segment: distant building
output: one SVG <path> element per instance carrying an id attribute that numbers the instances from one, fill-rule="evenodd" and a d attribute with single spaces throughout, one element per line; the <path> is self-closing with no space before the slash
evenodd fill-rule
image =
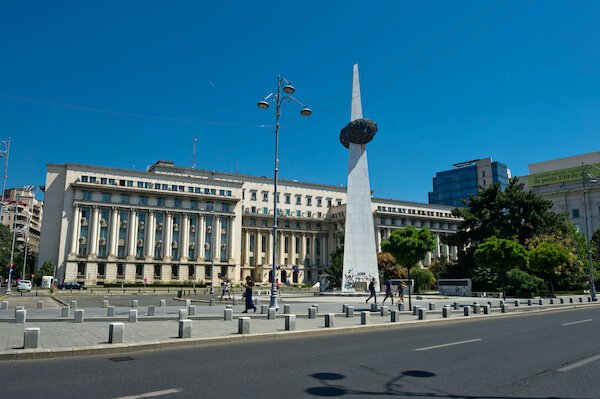
<path id="1" fill-rule="evenodd" d="M 29 188 L 12 188 L 6 190 L 4 200 L 5 204 L 0 215 L 0 223 L 8 227 L 12 231 L 17 231 L 16 241 L 17 245 L 22 246 L 28 238 L 28 252 L 39 253 L 40 235 L 43 211 L 43 202 L 36 199 L 34 191 Z M 26 233 L 29 228 L 29 234 Z"/>
<path id="2" fill-rule="evenodd" d="M 546 199 L 552 201 L 554 212 L 566 213 L 568 218 L 580 232 L 585 233 L 586 215 L 587 210 L 590 237 L 594 231 L 600 229 L 600 152 L 589 153 L 536 163 L 529 165 L 529 175 L 520 178 L 527 186 L 531 190 Z M 585 203 L 583 193 L 584 183 L 586 190 Z M 585 169 L 585 175 L 581 174 Z"/>
<path id="3" fill-rule="evenodd" d="M 492 158 L 485 158 L 453 164 L 454 169 L 438 172 L 433 179 L 433 191 L 429 193 L 429 203 L 433 204 L 462 207 L 469 196 L 477 194 L 478 188 L 490 186 L 495 183 L 499 183 L 502 190 L 506 186 L 511 175 L 510 169 L 505 164 L 492 160 Z"/>

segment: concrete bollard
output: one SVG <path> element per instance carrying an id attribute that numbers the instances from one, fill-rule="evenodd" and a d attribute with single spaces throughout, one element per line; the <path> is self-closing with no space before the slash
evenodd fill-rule
<path id="1" fill-rule="evenodd" d="M 539 299 L 538 301 L 538 305 L 543 305 L 543 299 Z"/>
<path id="2" fill-rule="evenodd" d="M 560 304 L 564 304 L 564 298 L 561 297 L 560 300 Z"/>
<path id="3" fill-rule="evenodd" d="M 74 313 L 74 322 L 77 323 L 83 323 L 84 321 L 84 310 L 82 309 L 76 309 Z"/>
<path id="4" fill-rule="evenodd" d="M 17 310 L 16 312 L 15 323 L 19 324 L 23 324 L 26 323 L 26 310 Z"/>
<path id="5" fill-rule="evenodd" d="M 40 329 L 41 328 L 25 328 L 24 333 L 24 344 L 23 348 L 26 349 L 35 349 L 39 347 Z"/>
<path id="6" fill-rule="evenodd" d="M 528 306 L 532 306 L 533 302 L 532 299 L 528 299 L 527 304 Z"/>
<path id="7" fill-rule="evenodd" d="M 493 308 L 493 303 L 490 301 L 488 301 L 487 304 L 489 305 L 490 309 Z"/>
<path id="8" fill-rule="evenodd" d="M 107 300 L 102 300 L 102 308 L 107 308 L 109 305 L 109 301 Z"/>
<path id="9" fill-rule="evenodd" d="M 210 298 L 209 302 L 209 306 L 214 306 L 215 304 L 215 300 L 214 298 Z"/>
<path id="10" fill-rule="evenodd" d="M 418 312 L 420 308 L 420 306 L 415 306 L 417 305 L 413 306 L 413 315 L 418 315 Z"/>
<path id="11" fill-rule="evenodd" d="M 329 327 L 334 327 L 335 314 L 333 313 L 328 313 L 326 314 L 325 315 L 325 327 L 331 328 Z"/>
<path id="12" fill-rule="evenodd" d="M 130 306 L 134 307 L 138 307 L 138 305 L 139 301 L 137 300 L 132 300 L 132 305 Z"/>
<path id="13" fill-rule="evenodd" d="M 361 325 L 366 325 L 370 324 L 370 312 L 366 311 L 362 311 L 361 314 Z"/>
<path id="14" fill-rule="evenodd" d="M 115 317 L 115 307 L 113 306 L 109 306 L 107 309 L 107 317 Z"/>
<path id="15" fill-rule="evenodd" d="M 138 316 L 138 310 L 134 309 L 130 310 L 129 311 L 129 322 L 131 323 L 133 323 L 137 322 Z"/>
<path id="16" fill-rule="evenodd" d="M 370 303 L 370 308 L 371 312 L 375 312 L 378 311 L 378 305 L 376 303 L 372 303 L 371 305 Z"/>
<path id="17" fill-rule="evenodd" d="M 252 320 L 248 317 L 240 317 L 238 320 L 238 334 L 249 334 L 250 332 L 250 320 Z"/>
<path id="18" fill-rule="evenodd" d="M 43 301 L 37 301 L 37 309 L 39 310 L 43 309 L 43 303 L 44 305 Z"/>
<path id="19" fill-rule="evenodd" d="M 262 305 L 260 305 L 260 309 L 261 309 L 260 313 L 263 314 L 267 314 L 268 309 L 268 305 L 264 304 Z"/>
<path id="20" fill-rule="evenodd" d="M 182 319 L 184 320 L 179 320 L 179 332 L 178 337 L 181 338 L 191 338 L 192 328 L 192 320 L 186 319 Z"/>
<path id="21" fill-rule="evenodd" d="M 77 307 L 77 300 L 73 300 L 71 301 L 70 302 L 70 306 L 72 309 L 76 309 Z"/>
<path id="22" fill-rule="evenodd" d="M 581 297 L 579 297 L 579 302 L 582 303 L 583 302 L 583 298 Z"/>
<path id="23" fill-rule="evenodd" d="M 284 314 L 290 314 L 291 312 L 291 305 L 287 304 L 285 304 L 284 307 Z"/>
<path id="24" fill-rule="evenodd" d="M 296 320 L 296 315 L 287 314 L 283 317 L 285 317 L 285 330 L 287 331 L 291 331 L 295 330 Z"/>
<path id="25" fill-rule="evenodd" d="M 459 310 L 460 308 L 460 304 L 458 302 L 454 302 L 453 305 L 454 310 Z"/>
<path id="26" fill-rule="evenodd" d="M 380 310 L 380 315 L 383 317 L 387 316 L 389 314 L 389 310 L 388 306 L 382 306 Z"/>
<path id="27" fill-rule="evenodd" d="M 398 303 L 398 311 L 405 311 L 406 307 L 404 303 Z"/>
<path id="28" fill-rule="evenodd" d="M 419 308 L 418 313 L 418 319 L 421 320 L 425 320 L 426 318 L 427 310 L 423 308 Z"/>
<path id="29" fill-rule="evenodd" d="M 70 307 L 68 306 L 64 307 L 63 307 L 61 311 L 61 317 L 70 317 Z"/>
<path id="30" fill-rule="evenodd" d="M 429 310 L 432 311 L 436 309 L 436 307 L 435 303 L 429 303 Z"/>
<path id="31" fill-rule="evenodd" d="M 224 310 L 224 320 L 227 321 L 231 321 L 233 318 L 233 309 L 230 309 L 228 308 Z"/>
<path id="32" fill-rule="evenodd" d="M 0 305 L 0 310 L 7 310 L 8 308 L 8 301 L 2 301 Z"/>
<path id="33" fill-rule="evenodd" d="M 390 313 L 390 321 L 393 322 L 398 322 L 400 317 L 400 312 L 397 310 L 391 310 Z"/>
<path id="34" fill-rule="evenodd" d="M 268 318 L 269 320 L 273 320 L 276 319 L 276 309 L 274 308 L 268 308 L 267 315 L 268 313 Z"/>
<path id="35" fill-rule="evenodd" d="M 313 304 L 312 307 L 316 308 L 316 311 L 318 314 L 319 310 L 319 304 Z"/>
<path id="36" fill-rule="evenodd" d="M 308 312 L 308 317 L 309 319 L 313 319 L 316 318 L 317 310 L 315 307 L 309 307 Z"/>
<path id="37" fill-rule="evenodd" d="M 346 307 L 347 309 L 348 304 L 343 304 L 342 307 L 342 313 L 345 313 L 346 311 Z"/>
<path id="38" fill-rule="evenodd" d="M 109 335 L 108 342 L 112 344 L 121 343 L 123 343 L 124 337 L 124 323 L 117 322 L 119 323 L 110 323 L 109 326 Z"/>
<path id="39" fill-rule="evenodd" d="M 592 301 L 592 298 L 591 297 L 587 297 L 587 301 L 590 302 Z"/>
<path id="40" fill-rule="evenodd" d="M 191 301 L 190 299 L 186 299 L 185 302 L 186 307 L 188 307 L 188 309 L 191 305 Z"/>
<path id="41" fill-rule="evenodd" d="M 569 299 L 569 303 L 574 303 L 574 300 L 571 296 Z"/>
<path id="42" fill-rule="evenodd" d="M 186 309 L 179 309 L 179 315 L 178 319 L 181 321 L 182 320 L 184 320 L 188 319 L 188 310 Z"/>
<path id="43" fill-rule="evenodd" d="M 16 317 L 17 311 L 21 310 L 25 310 L 24 306 L 16 306 L 15 309 L 15 319 Z"/>
<path id="44" fill-rule="evenodd" d="M 442 316 L 443 318 L 447 318 L 449 317 L 451 313 L 450 309 L 452 309 L 448 306 L 444 306 L 442 309 Z"/>
<path id="45" fill-rule="evenodd" d="M 353 318 L 354 316 L 354 306 L 347 305 L 345 310 L 345 314 L 347 318 Z"/>
<path id="46" fill-rule="evenodd" d="M 507 313 L 508 309 L 508 307 L 504 302 L 501 306 L 501 313 Z"/>
<path id="47" fill-rule="evenodd" d="M 550 302 L 549 300 L 550 304 L 554 304 L 555 300 L 554 302 L 554 298 L 550 298 Z"/>
<path id="48" fill-rule="evenodd" d="M 165 299 L 161 299 L 159 305 L 161 307 L 165 307 L 166 305 L 166 301 Z"/>
<path id="49" fill-rule="evenodd" d="M 488 305 L 484 305 L 482 306 L 483 314 L 487 315 L 490 314 L 490 306 Z"/>
<path id="50" fill-rule="evenodd" d="M 514 306 L 517 307 L 521 306 L 520 305 L 520 301 L 519 300 L 515 300 L 514 302 Z"/>
<path id="51" fill-rule="evenodd" d="M 463 308 L 464 316 L 470 316 L 471 312 L 471 308 L 470 306 L 466 306 L 464 307 Z"/>
<path id="52" fill-rule="evenodd" d="M 479 314 L 480 312 L 480 304 L 478 303 L 474 303 L 472 307 L 473 313 L 474 314 Z"/>
<path id="53" fill-rule="evenodd" d="M 234 295 L 233 297 L 232 302 L 233 305 L 237 305 L 237 299 Z"/>
<path id="54" fill-rule="evenodd" d="M 149 306 L 148 305 L 147 315 L 150 316 L 155 316 L 155 306 L 151 306 L 153 305 Z"/>
<path id="55" fill-rule="evenodd" d="M 188 315 L 191 316 L 195 316 L 196 314 L 196 305 L 191 305 L 189 306 L 188 307 Z"/>

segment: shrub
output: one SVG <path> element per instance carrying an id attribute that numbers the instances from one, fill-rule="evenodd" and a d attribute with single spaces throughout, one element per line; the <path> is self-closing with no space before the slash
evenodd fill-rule
<path id="1" fill-rule="evenodd" d="M 527 273 L 517 268 L 513 268 L 506 273 L 507 281 L 506 290 L 508 294 L 513 296 L 530 298 L 539 295 L 541 291 L 545 289 L 545 282 L 540 278 Z"/>

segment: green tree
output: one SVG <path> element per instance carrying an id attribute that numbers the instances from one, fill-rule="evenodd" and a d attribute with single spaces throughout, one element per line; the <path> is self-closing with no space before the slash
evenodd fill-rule
<path id="1" fill-rule="evenodd" d="M 530 274 L 517 268 L 515 268 L 510 270 L 506 273 L 507 279 L 506 289 L 509 294 L 519 297 L 526 297 L 530 298 L 539 295 L 544 288 L 545 284 L 544 280 L 536 276 Z"/>
<path id="2" fill-rule="evenodd" d="M 0 224 L 0 276 L 7 279 L 9 271 L 11 254 L 13 235 L 8 227 Z M 16 242 L 14 249 L 13 256 L 13 278 L 20 277 L 23 264 L 23 247 Z"/>
<path id="3" fill-rule="evenodd" d="M 554 280 L 557 275 L 561 275 L 563 271 L 567 269 L 568 263 L 571 253 L 559 243 L 550 241 L 545 241 L 540 243 L 529 251 L 528 256 L 529 268 L 533 271 L 539 273 L 547 278 L 550 284 L 551 292 L 554 296 Z"/>
<path id="4" fill-rule="evenodd" d="M 341 287 L 343 270 L 343 266 L 344 250 L 343 246 L 336 249 L 330 256 L 330 266 L 324 270 L 329 276 L 327 278 L 331 287 Z"/>
<path id="5" fill-rule="evenodd" d="M 394 257 L 389 253 L 385 252 L 377 253 L 377 259 L 378 267 L 380 275 L 383 279 L 394 279 L 405 278 L 407 274 L 407 269 L 399 265 Z"/>
<path id="6" fill-rule="evenodd" d="M 414 278 L 415 285 L 414 289 L 415 293 L 419 293 L 431 288 L 436 283 L 436 279 L 430 270 L 422 268 L 418 266 L 415 266 L 410 269 L 410 275 L 413 280 Z"/>
<path id="7" fill-rule="evenodd" d="M 506 272 L 512 268 L 524 269 L 527 263 L 527 251 L 522 245 L 515 241 L 496 237 L 490 237 L 480 244 L 474 252 L 474 256 L 477 266 L 484 269 L 490 269 L 497 272 L 502 285 L 502 289 L 505 297 Z"/>

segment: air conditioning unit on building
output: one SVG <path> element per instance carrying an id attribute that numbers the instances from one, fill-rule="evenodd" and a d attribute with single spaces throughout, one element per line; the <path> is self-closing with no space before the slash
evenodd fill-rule
<path id="1" fill-rule="evenodd" d="M 119 239 L 118 244 L 118 246 L 124 246 L 125 244 L 125 240 L 123 239 Z"/>
<path id="2" fill-rule="evenodd" d="M 176 249 L 177 247 L 178 249 L 178 243 L 177 241 L 173 241 L 171 244 L 172 248 Z"/>
<path id="3" fill-rule="evenodd" d="M 102 218 L 100 221 L 100 225 L 103 227 L 106 227 L 107 225 L 107 223 L 106 219 Z"/>
<path id="4" fill-rule="evenodd" d="M 222 234 L 226 235 L 227 233 L 227 229 L 223 228 L 221 231 L 221 235 Z"/>
<path id="5" fill-rule="evenodd" d="M 207 226 L 206 229 L 207 232 L 211 232 L 212 230 L 212 226 Z"/>
<path id="6" fill-rule="evenodd" d="M 222 244 L 221 247 L 221 249 L 226 249 L 227 247 L 227 245 L 226 244 Z"/>
<path id="7" fill-rule="evenodd" d="M 85 245 L 87 241 L 86 237 L 80 237 L 79 239 L 79 243 L 83 245 Z"/>
<path id="8" fill-rule="evenodd" d="M 88 223 L 88 221 L 86 217 L 82 217 L 81 220 L 81 224 L 82 226 L 86 226 Z"/>
<path id="9" fill-rule="evenodd" d="M 206 243 L 204 244 L 205 250 L 210 250 L 211 246 L 210 243 Z"/>
<path id="10" fill-rule="evenodd" d="M 173 223 L 173 231 L 179 231 L 179 224 L 175 223 L 174 225 Z"/>
<path id="11" fill-rule="evenodd" d="M 138 224 L 138 228 L 140 229 L 144 229 L 145 226 L 145 222 L 144 221 L 140 221 Z"/>
<path id="12" fill-rule="evenodd" d="M 121 221 L 121 225 L 120 223 L 121 228 L 125 228 L 127 227 L 127 223 L 128 221 L 126 220 Z"/>
<path id="13" fill-rule="evenodd" d="M 140 239 L 137 241 L 137 245 L 138 247 L 142 247 L 144 243 L 144 240 Z"/>

